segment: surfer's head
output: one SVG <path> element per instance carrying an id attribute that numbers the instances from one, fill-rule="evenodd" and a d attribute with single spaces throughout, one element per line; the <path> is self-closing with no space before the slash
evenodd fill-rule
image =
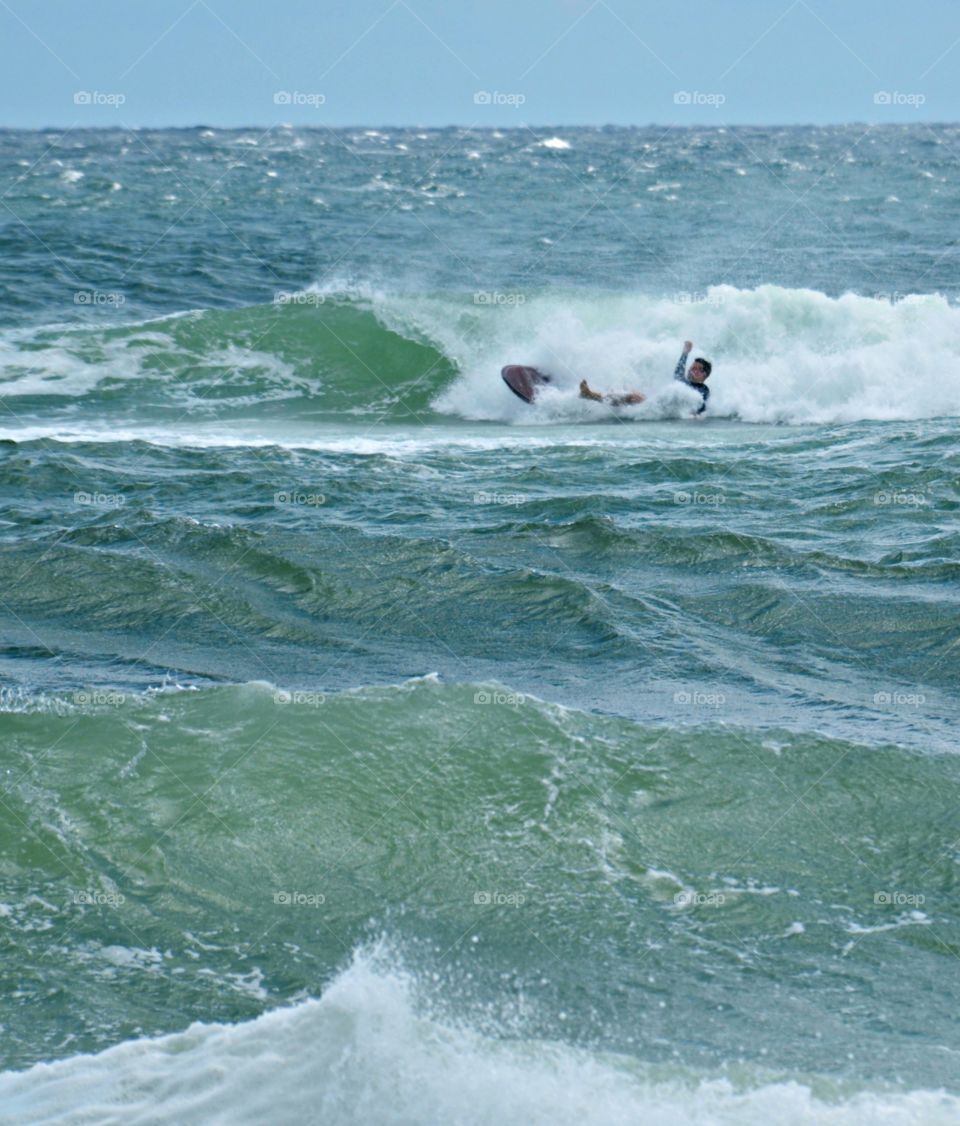
<path id="1" fill-rule="evenodd" d="M 705 382 L 711 373 L 712 369 L 711 362 L 701 357 L 697 357 L 692 363 L 688 373 L 688 378 L 691 382 L 700 384 Z"/>

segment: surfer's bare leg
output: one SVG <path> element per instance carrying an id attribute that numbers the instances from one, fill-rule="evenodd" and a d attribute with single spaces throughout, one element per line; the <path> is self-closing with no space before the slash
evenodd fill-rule
<path id="1" fill-rule="evenodd" d="M 580 382 L 580 397 L 599 402 L 607 402 L 615 406 L 639 404 L 645 401 L 645 396 L 639 392 L 630 392 L 620 395 L 612 394 L 604 395 L 591 389 L 585 379 Z"/>

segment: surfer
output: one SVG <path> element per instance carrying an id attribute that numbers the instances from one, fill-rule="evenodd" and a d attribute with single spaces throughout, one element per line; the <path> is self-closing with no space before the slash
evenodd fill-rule
<path id="1" fill-rule="evenodd" d="M 705 411 L 710 392 L 705 382 L 713 370 L 711 362 L 701 357 L 695 359 L 688 373 L 686 368 L 688 355 L 692 351 L 693 343 L 689 340 L 684 342 L 683 351 L 674 371 L 674 378 L 701 394 L 702 402 L 695 414 L 700 415 Z M 645 395 L 635 391 L 622 394 L 605 394 L 592 390 L 585 379 L 580 382 L 580 395 L 584 398 L 600 402 L 607 402 L 614 406 L 632 405 L 645 402 Z"/>

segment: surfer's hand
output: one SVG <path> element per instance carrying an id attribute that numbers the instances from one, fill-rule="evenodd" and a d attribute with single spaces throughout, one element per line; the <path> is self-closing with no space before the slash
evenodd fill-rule
<path id="1" fill-rule="evenodd" d="M 687 339 L 684 343 L 683 350 L 684 354 L 688 354 L 692 350 L 693 346 L 693 342 Z"/>

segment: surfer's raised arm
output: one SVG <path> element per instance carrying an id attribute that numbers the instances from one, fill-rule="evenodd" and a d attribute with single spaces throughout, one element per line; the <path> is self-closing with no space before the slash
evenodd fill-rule
<path id="1" fill-rule="evenodd" d="M 693 342 L 689 340 L 685 341 L 683 350 L 675 368 L 674 375 L 675 379 L 686 381 L 686 368 L 687 358 L 693 347 Z"/>

